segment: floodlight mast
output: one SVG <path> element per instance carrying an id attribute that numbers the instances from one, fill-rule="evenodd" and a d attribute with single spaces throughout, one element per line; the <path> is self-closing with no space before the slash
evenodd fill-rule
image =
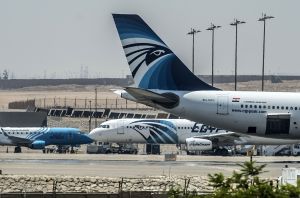
<path id="1" fill-rule="evenodd" d="M 211 26 L 205 30 L 208 30 L 212 32 L 212 75 L 211 84 L 213 87 L 214 83 L 214 33 L 215 29 L 221 28 L 221 26 L 217 26 L 212 23 L 211 22 Z"/>
<path id="2" fill-rule="evenodd" d="M 194 74 L 194 48 L 195 34 L 199 33 L 200 32 L 202 31 L 198 30 L 197 30 L 193 28 L 191 28 L 191 31 L 186 34 L 191 35 L 192 35 L 192 71 Z"/>
<path id="3" fill-rule="evenodd" d="M 236 34 L 235 43 L 235 92 L 237 89 L 237 36 L 238 26 L 239 24 L 243 24 L 247 22 L 243 21 L 242 21 L 235 19 L 234 18 L 234 22 L 230 23 L 230 25 L 235 26 L 235 36 Z"/>
<path id="4" fill-rule="evenodd" d="M 257 20 L 263 22 L 264 26 L 263 31 L 263 55 L 262 70 L 262 91 L 264 91 L 264 75 L 265 65 L 264 67 L 265 59 L 265 36 L 266 24 L 266 20 L 271 19 L 276 17 L 270 16 L 265 15 L 267 14 L 262 14 L 262 17 Z"/>

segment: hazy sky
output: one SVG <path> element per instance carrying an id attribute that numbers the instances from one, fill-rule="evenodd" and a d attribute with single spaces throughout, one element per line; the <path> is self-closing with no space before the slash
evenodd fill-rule
<path id="1" fill-rule="evenodd" d="M 186 34 L 192 26 L 203 31 L 196 36 L 195 65 L 195 74 L 209 74 L 211 63 L 211 32 L 205 30 L 212 22 L 223 27 L 215 32 L 215 74 L 233 74 L 234 68 L 234 54 L 235 28 L 229 25 L 235 17 L 248 23 L 238 26 L 238 74 L 261 74 L 263 23 L 257 21 L 263 11 L 277 18 L 267 21 L 266 44 L 266 54 L 265 65 L 267 74 L 300 75 L 300 23 L 299 0 L 163 0 L 0 0 L 0 72 L 7 68 L 17 78 L 72 77 L 78 77 L 82 68 L 88 67 L 90 77 L 120 77 L 130 73 L 113 21 L 111 13 L 135 13 L 140 15 L 185 64 L 191 66 L 192 38 Z"/>

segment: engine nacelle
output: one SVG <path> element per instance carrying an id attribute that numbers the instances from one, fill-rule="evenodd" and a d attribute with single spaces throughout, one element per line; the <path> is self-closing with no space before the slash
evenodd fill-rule
<path id="1" fill-rule="evenodd" d="M 197 138 L 193 138 L 193 137 L 191 138 L 187 138 L 186 140 L 187 150 L 190 151 L 203 151 L 212 150 L 212 141 L 205 139 Z"/>
<path id="2" fill-rule="evenodd" d="M 37 140 L 33 142 L 30 147 L 32 149 L 44 149 L 45 147 L 45 141 L 39 140 Z"/>

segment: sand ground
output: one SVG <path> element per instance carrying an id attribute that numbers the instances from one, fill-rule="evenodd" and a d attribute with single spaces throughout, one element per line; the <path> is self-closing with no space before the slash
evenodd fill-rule
<path id="1" fill-rule="evenodd" d="M 77 103 L 81 101 L 81 105 L 84 106 L 85 99 L 89 100 L 93 100 L 95 97 L 95 87 L 98 91 L 98 100 L 112 99 L 111 103 L 107 105 L 114 106 L 115 104 L 115 99 L 120 99 L 120 97 L 113 93 L 113 89 L 120 89 L 120 87 L 108 86 L 92 86 L 70 85 L 63 85 L 59 86 L 46 86 L 30 87 L 18 89 L 6 90 L 0 90 L 0 110 L 7 110 L 9 102 L 18 101 L 22 101 L 26 100 L 35 99 L 41 103 L 40 105 L 43 106 L 43 102 L 45 98 L 48 105 L 53 105 L 55 97 L 56 105 L 63 105 L 65 98 L 69 104 L 74 104 L 74 99 L 77 98 Z M 284 92 L 289 91 L 296 92 L 300 91 L 300 80 L 292 80 L 290 81 L 283 81 L 283 83 L 272 83 L 269 81 L 265 81 L 265 91 L 282 91 Z M 248 82 L 244 82 L 238 83 L 237 89 L 243 91 L 261 91 L 261 81 L 250 81 Z M 220 89 L 227 90 L 234 90 L 234 83 L 219 83 L 214 85 Z M 124 102 L 123 105 L 124 108 Z"/>

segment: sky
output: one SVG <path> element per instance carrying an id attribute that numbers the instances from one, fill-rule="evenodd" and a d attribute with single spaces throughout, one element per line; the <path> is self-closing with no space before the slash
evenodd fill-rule
<path id="1" fill-rule="evenodd" d="M 238 27 L 238 75 L 261 75 L 262 56 L 263 22 L 257 22 L 262 13 L 276 17 L 266 22 L 266 47 L 265 70 L 267 75 L 300 75 L 300 23 L 299 0 L 161 0 L 8 0 L 0 0 L 0 73 L 5 69 L 9 70 L 11 77 L 18 78 L 73 78 L 87 75 L 91 78 L 106 77 L 123 77 L 130 74 L 128 66 L 111 14 L 120 13 L 139 14 L 181 60 L 190 68 L 192 64 L 192 37 L 186 34 L 192 27 L 203 31 L 195 36 L 195 73 L 199 75 L 208 75 L 211 71 L 211 32 L 206 30 L 212 23 L 223 26 L 215 32 L 215 75 L 229 75 L 234 73 L 235 28 L 229 25 L 236 18 L 247 22 Z"/>

